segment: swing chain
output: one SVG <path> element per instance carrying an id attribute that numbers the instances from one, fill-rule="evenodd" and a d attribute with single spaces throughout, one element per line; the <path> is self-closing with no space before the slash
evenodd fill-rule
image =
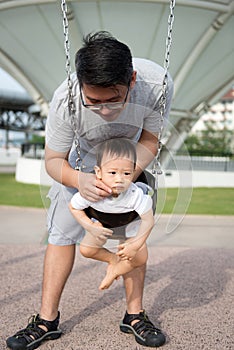
<path id="1" fill-rule="evenodd" d="M 66 67 L 67 78 L 68 96 L 68 108 L 69 114 L 71 117 L 71 124 L 75 134 L 74 136 L 75 150 L 76 148 L 77 157 L 75 163 L 75 168 L 76 170 L 80 170 L 80 168 L 79 164 L 81 160 L 80 144 L 78 134 L 77 121 L 75 115 L 76 110 L 75 107 L 73 93 L 72 89 L 73 87 L 73 83 L 71 77 L 71 66 L 70 51 L 69 30 L 69 26 L 67 14 L 68 14 L 68 10 L 66 2 L 66 0 L 61 0 L 61 7 L 63 18 L 63 22 L 64 42 L 64 46 L 66 58 Z"/>
<path id="2" fill-rule="evenodd" d="M 168 75 L 170 52 L 172 41 L 172 30 L 173 28 L 174 16 L 175 0 L 171 0 L 170 3 L 170 12 L 168 18 L 168 24 L 166 41 L 166 45 L 164 61 L 164 71 L 165 69 L 164 77 L 162 85 L 162 92 L 159 103 L 160 111 L 160 130 L 158 136 L 158 146 L 157 155 L 156 155 L 154 160 L 152 169 L 152 173 L 156 175 L 156 174 L 160 175 L 163 173 L 161 167 L 160 158 L 160 154 L 163 146 L 161 140 L 163 131 L 164 123 L 164 119 L 166 108 L 167 91 L 168 85 Z"/>

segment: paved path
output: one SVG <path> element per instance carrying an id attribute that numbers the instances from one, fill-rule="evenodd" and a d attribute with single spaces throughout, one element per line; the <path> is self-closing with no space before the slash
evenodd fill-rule
<path id="1" fill-rule="evenodd" d="M 161 349 L 170 350 L 234 350 L 233 329 L 234 310 L 233 305 L 234 275 L 234 217 L 208 216 L 185 216 L 181 222 L 182 217 L 173 217 L 162 215 L 158 219 L 149 241 L 149 260 L 145 286 L 144 305 L 151 319 L 156 323 L 158 322 L 167 335 L 167 344 Z M 100 292 L 97 287 L 105 272 L 105 265 L 81 257 L 77 251 L 76 264 L 65 288 L 60 307 L 62 317 L 60 325 L 65 334 L 58 340 L 45 343 L 40 349 L 45 350 L 146 350 L 135 342 L 132 336 L 120 333 L 118 323 L 125 310 L 125 298 L 121 280 L 115 282 L 108 291 Z M 1 328 L 0 349 L 6 350 L 4 339 L 26 324 L 31 313 L 37 312 L 40 302 L 43 259 L 45 248 L 45 211 L 38 209 L 27 209 L 8 207 L 0 207 L 0 308 Z"/>

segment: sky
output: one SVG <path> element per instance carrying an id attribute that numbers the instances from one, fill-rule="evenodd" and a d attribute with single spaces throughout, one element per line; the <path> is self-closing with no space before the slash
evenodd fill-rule
<path id="1" fill-rule="evenodd" d="M 9 91 L 13 91 L 26 92 L 26 90 L 14 79 L 6 72 L 0 67 L 0 90 Z"/>

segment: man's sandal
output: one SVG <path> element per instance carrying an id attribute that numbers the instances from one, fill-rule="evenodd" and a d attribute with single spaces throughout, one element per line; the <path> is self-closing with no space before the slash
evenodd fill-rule
<path id="1" fill-rule="evenodd" d="M 154 325 L 149 319 L 144 310 L 138 314 L 128 314 L 126 311 L 124 318 L 120 324 L 120 330 L 125 333 L 130 333 L 134 334 L 136 340 L 139 344 L 150 347 L 159 347 L 163 345 L 166 341 L 165 337 L 161 330 L 155 327 Z M 135 319 L 137 322 L 132 325 L 132 323 Z"/>
<path id="2" fill-rule="evenodd" d="M 39 314 L 31 316 L 28 324 L 26 328 L 19 331 L 13 336 L 8 338 L 6 341 L 7 346 L 12 350 L 33 350 L 38 348 L 44 340 L 53 340 L 59 338 L 63 332 L 58 328 L 60 315 L 58 311 L 58 315 L 54 321 L 48 321 L 40 318 Z M 47 330 L 42 329 L 40 326 L 44 326 Z"/>

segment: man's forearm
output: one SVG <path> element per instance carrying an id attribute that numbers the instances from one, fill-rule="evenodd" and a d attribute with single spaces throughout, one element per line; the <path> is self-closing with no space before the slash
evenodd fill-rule
<path id="1" fill-rule="evenodd" d="M 63 184 L 64 185 L 69 187 L 73 187 L 78 189 L 78 180 L 79 172 L 71 167 L 69 163 L 68 162 L 68 151 L 67 153 L 63 152 L 58 152 L 54 151 L 51 149 L 46 145 L 45 150 L 45 165 L 47 173 L 56 181 Z"/>
<path id="2" fill-rule="evenodd" d="M 137 163 L 136 170 L 134 178 L 134 182 L 140 174 L 152 161 L 156 155 L 157 154 L 158 146 L 158 141 L 157 136 L 146 131 L 143 131 L 136 148 L 137 152 Z"/>
<path id="3" fill-rule="evenodd" d="M 46 169 L 48 173 L 52 178 L 58 182 L 59 182 L 66 186 L 73 187 L 78 189 L 78 181 L 79 171 L 76 170 L 71 167 L 66 159 L 56 158 L 52 158 L 54 159 L 47 160 L 46 163 Z"/>

